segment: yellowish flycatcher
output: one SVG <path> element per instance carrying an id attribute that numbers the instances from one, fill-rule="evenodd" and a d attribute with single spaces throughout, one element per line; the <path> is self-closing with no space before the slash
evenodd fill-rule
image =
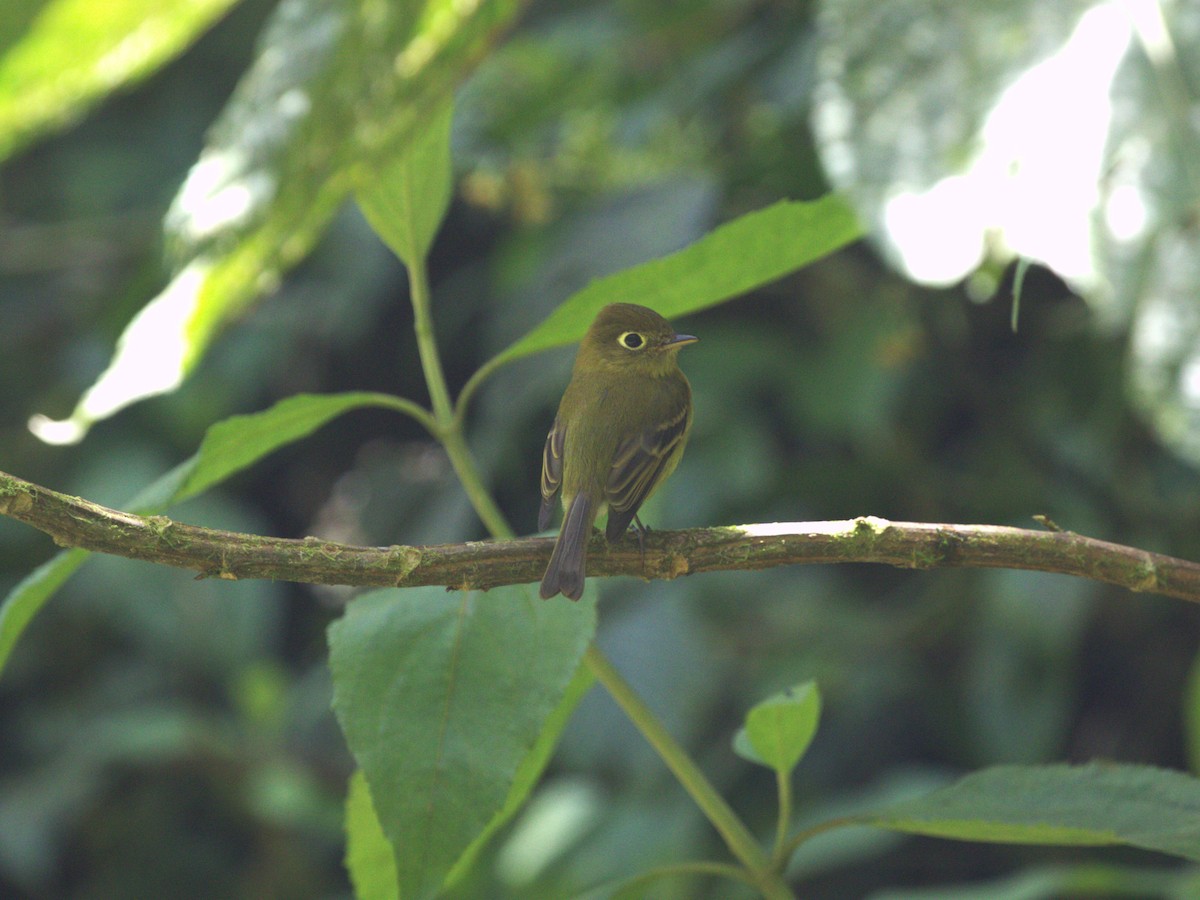
<path id="1" fill-rule="evenodd" d="M 539 529 L 545 529 L 553 513 L 555 495 L 560 494 L 565 516 L 539 592 L 543 599 L 561 593 L 574 600 L 581 598 L 584 584 L 586 548 L 595 519 L 607 510 L 606 539 L 611 542 L 623 535 L 648 497 L 673 472 L 683 452 L 692 421 L 691 388 L 677 361 L 677 350 L 699 339 L 676 332 L 661 315 L 643 306 L 617 302 L 602 309 L 581 342 L 571 378 L 546 441 L 543 456 Z"/>

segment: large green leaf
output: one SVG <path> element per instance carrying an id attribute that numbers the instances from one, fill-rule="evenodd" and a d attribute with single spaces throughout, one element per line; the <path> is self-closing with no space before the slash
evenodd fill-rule
<path id="1" fill-rule="evenodd" d="M 1189 900 L 1200 895 L 1200 881 L 1191 867 L 1155 868 L 1114 863 L 1082 862 L 1074 866 L 1058 865 L 1029 867 L 992 879 L 974 878 L 967 882 L 942 884 L 937 887 L 919 887 L 908 889 L 889 888 L 872 894 L 873 900 L 1057 900 L 1063 898 L 1149 898 L 1160 900 Z"/>
<path id="2" fill-rule="evenodd" d="M 453 867 L 507 802 L 519 767 L 527 760 L 548 716 L 560 704 L 594 628 L 593 603 L 541 602 L 528 587 L 515 587 L 480 593 L 449 594 L 441 588 L 375 592 L 356 599 L 329 633 L 334 684 L 334 709 L 351 749 L 366 776 L 379 820 L 395 851 L 402 897 L 428 897 L 438 890 Z"/>
<path id="3" fill-rule="evenodd" d="M 553 754 L 563 731 L 579 703 L 595 683 L 595 677 L 590 668 L 581 662 L 557 706 L 544 723 L 532 750 L 525 756 L 515 774 L 512 786 L 502 807 L 459 859 L 447 878 L 450 883 L 469 869 L 478 853 L 497 831 L 511 819 L 522 806 L 540 779 Z M 583 623 L 590 629 L 590 623 Z"/>
<path id="4" fill-rule="evenodd" d="M 1185 774 L 1146 766 L 1092 764 L 1083 766 L 1055 765 L 1035 767 L 1001 766 L 970 774 L 956 783 L 917 799 L 902 802 L 852 820 L 894 830 L 962 840 L 1057 845 L 1127 845 L 1200 861 L 1200 780 Z"/>
<path id="5" fill-rule="evenodd" d="M 1200 657 L 1193 661 L 1184 692 L 1183 705 L 1183 716 L 1184 736 L 1190 768 L 1193 774 L 1200 774 Z"/>
<path id="6" fill-rule="evenodd" d="M 813 202 L 784 201 L 726 223 L 689 246 L 673 254 L 594 281 L 564 302 L 537 327 L 500 354 L 488 367 L 579 340 L 601 307 L 619 301 L 647 304 L 668 318 L 704 309 L 782 277 L 856 240 L 862 232 L 853 212 L 839 196 L 829 195 Z"/>
<path id="7" fill-rule="evenodd" d="M 0 15 L 0 141 L 0 161 L 48 130 L 68 124 L 113 90 L 142 78 L 182 51 L 237 0 L 81 0 L 51 0 L 33 14 L 16 0 L 5 0 L 13 8 Z M 8 29 L 21 29 L 20 35 Z"/>
<path id="8" fill-rule="evenodd" d="M 356 769 L 350 780 L 346 802 L 345 827 L 347 842 L 345 861 L 353 886 L 356 900 L 393 900 L 399 896 L 395 858 L 374 810 L 369 787 L 361 769 Z"/>
<path id="9" fill-rule="evenodd" d="M 415 136 L 445 107 L 450 93 L 519 10 L 523 0 L 484 0 L 466 5 L 447 0 L 352 0 L 283 0 L 264 34 L 257 58 L 214 127 L 207 146 L 177 196 L 167 219 L 168 238 L 181 265 L 176 276 L 128 325 L 110 365 L 63 422 L 34 417 L 33 430 L 48 442 L 80 440 L 92 423 L 140 399 L 177 388 L 202 357 L 219 329 L 265 291 L 308 252 L 356 183 L 372 184 L 380 168 L 403 156 Z"/>

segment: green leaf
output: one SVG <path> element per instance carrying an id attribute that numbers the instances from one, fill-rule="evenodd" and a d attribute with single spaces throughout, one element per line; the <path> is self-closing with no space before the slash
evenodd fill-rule
<path id="1" fill-rule="evenodd" d="M 1200 861 L 1200 780 L 1179 772 L 1138 765 L 1091 764 L 1083 766 L 1056 765 L 1035 767 L 1001 766 L 974 773 L 947 787 L 926 795 L 851 820 L 897 831 L 973 841 L 1097 846 L 1122 844 Z"/>
<path id="2" fill-rule="evenodd" d="M 37 568 L 11 590 L 0 606 L 0 675 L 3 671 L 19 637 L 32 619 L 42 607 L 83 563 L 92 555 L 90 551 L 74 548 L 61 553 Z M 148 515 L 158 513 L 165 509 L 195 465 L 194 457 L 173 469 L 142 490 L 129 504 L 128 509 L 136 513 Z"/>
<path id="3" fill-rule="evenodd" d="M 815 735 L 820 716 L 820 696 L 815 682 L 810 681 L 779 693 L 755 705 L 747 715 L 745 725 L 735 736 L 734 747 L 737 753 L 750 761 L 784 772 L 790 772 L 800 761 Z"/>
<path id="4" fill-rule="evenodd" d="M 210 140 L 175 199 L 166 223 L 170 245 L 181 265 L 172 281 L 130 322 L 107 369 L 84 395 L 66 421 L 37 416 L 30 423 L 36 435 L 53 444 L 80 441 L 92 424 L 137 401 L 176 389 L 196 366 L 219 331 L 305 257 L 358 180 L 378 168 L 380 161 L 399 159 L 521 7 L 521 0 L 482 0 L 464 5 L 446 0 L 379 2 L 372 0 L 290 0 L 277 7 L 261 41 L 259 54 L 212 130 Z"/>
<path id="5" fill-rule="evenodd" d="M 327 395 L 298 395 L 281 401 L 263 412 L 232 417 L 209 428 L 196 454 L 141 491 L 126 507 L 129 511 L 143 515 L 159 514 L 173 504 L 197 495 L 253 464 L 266 455 L 311 433 L 332 419 L 354 409 L 379 405 L 410 412 L 407 402 L 390 395 L 366 392 Z M 28 623 L 65 581 L 91 554 L 75 548 L 59 555 L 33 572 L 13 589 L 0 606 L 0 673 L 4 667 L 14 645 Z"/>
<path id="6" fill-rule="evenodd" d="M 394 900 L 399 897 L 399 890 L 395 858 L 374 810 L 369 787 L 362 772 L 360 768 L 351 775 L 346 803 L 345 827 L 347 838 L 345 864 L 353 886 L 356 900 Z"/>
<path id="7" fill-rule="evenodd" d="M 1198 896 L 1200 882 L 1192 869 L 1135 867 L 1130 865 L 1084 862 L 1073 866 L 1040 866 L 1022 869 L 992 880 L 973 879 L 967 882 L 903 889 L 892 888 L 872 894 L 873 900 L 1046 900 L 1050 898 L 1156 898 L 1181 900 Z"/>
<path id="8" fill-rule="evenodd" d="M 18 639 L 34 616 L 48 600 L 91 554 L 88 550 L 72 549 L 60 553 L 34 570 L 11 590 L 0 607 L 0 672 L 2 672 Z"/>
<path id="9" fill-rule="evenodd" d="M 375 592 L 356 599 L 329 631 L 334 688 L 334 710 L 351 749 L 370 785 L 380 822 L 395 851 L 401 896 L 425 897 L 436 893 L 452 868 L 508 801 L 517 773 L 572 680 L 594 628 L 594 604 L 539 601 L 527 586 L 480 593 L 449 594 L 441 588 Z"/>
<path id="10" fill-rule="evenodd" d="M 252 414 L 234 416 L 213 425 L 206 432 L 189 475 L 173 496 L 170 502 L 179 502 L 202 492 L 253 464 L 271 452 L 305 437 L 331 420 L 349 411 L 363 407 L 396 406 L 397 397 L 364 391 L 328 395 L 301 394 L 284 399 L 265 411 Z"/>
<path id="11" fill-rule="evenodd" d="M 101 4 L 91 0 L 51 0 L 27 21 L 13 21 L 5 14 L 0 19 L 0 79 L 0 161 L 49 130 L 62 127 L 81 117 L 92 105 L 119 88 L 142 79 L 182 51 L 237 1 L 233 0 L 107 0 Z M 24 29 L 19 38 L 6 30 L 11 27 Z"/>
<path id="12" fill-rule="evenodd" d="M 523 805 L 542 775 L 575 708 L 595 683 L 595 678 L 588 666 L 580 664 L 558 705 L 545 722 L 534 746 L 518 767 L 512 786 L 503 806 L 463 854 L 447 877 L 448 882 L 453 883 L 455 879 L 465 875 L 480 851 L 498 830 L 510 820 Z"/>
<path id="13" fill-rule="evenodd" d="M 426 257 L 448 207 L 451 196 L 452 176 L 450 141 L 453 107 L 447 105 L 434 115 L 406 148 L 392 161 L 384 164 L 369 177 L 362 178 L 356 192 L 357 202 L 371 226 L 406 265 L 411 267 Z"/>
<path id="14" fill-rule="evenodd" d="M 1183 714 L 1184 737 L 1190 766 L 1193 774 L 1200 774 L 1200 656 L 1193 661 L 1184 691 Z"/>
<path id="15" fill-rule="evenodd" d="M 835 194 L 810 202 L 784 201 L 726 223 L 684 249 L 667 256 L 594 281 L 568 299 L 532 331 L 500 354 L 489 367 L 579 340 L 601 307 L 613 302 L 635 300 L 670 318 L 710 307 L 786 275 L 858 239 L 862 230 L 849 206 Z"/>
<path id="16" fill-rule="evenodd" d="M 3 671 L 19 637 L 32 619 L 42 607 L 83 563 L 92 555 L 90 551 L 74 548 L 60 553 L 34 570 L 11 590 L 0 606 L 0 675 Z M 165 509 L 195 465 L 195 456 L 173 469 L 142 490 L 127 506 L 130 511 L 145 515 L 156 514 Z"/>

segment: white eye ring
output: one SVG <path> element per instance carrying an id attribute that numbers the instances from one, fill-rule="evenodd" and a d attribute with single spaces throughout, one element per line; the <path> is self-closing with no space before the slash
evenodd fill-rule
<path id="1" fill-rule="evenodd" d="M 628 331 L 622 333 L 617 339 L 619 344 L 627 350 L 636 351 L 643 349 L 646 344 L 645 338 L 641 333 L 634 331 Z"/>

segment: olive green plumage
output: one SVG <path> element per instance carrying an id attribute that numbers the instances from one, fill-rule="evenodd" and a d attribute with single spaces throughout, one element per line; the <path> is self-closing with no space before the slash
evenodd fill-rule
<path id="1" fill-rule="evenodd" d="M 603 308 L 582 340 L 570 382 L 565 391 L 543 453 L 539 529 L 544 529 L 552 516 L 555 497 L 560 494 L 565 517 L 539 592 L 544 599 L 559 593 L 578 600 L 583 590 L 586 547 L 595 519 L 607 510 L 606 538 L 610 541 L 620 537 L 634 520 L 641 505 L 674 470 L 682 454 L 692 422 L 691 387 L 677 363 L 677 351 L 698 338 L 677 333 L 663 317 L 649 308 L 620 302 Z"/>

